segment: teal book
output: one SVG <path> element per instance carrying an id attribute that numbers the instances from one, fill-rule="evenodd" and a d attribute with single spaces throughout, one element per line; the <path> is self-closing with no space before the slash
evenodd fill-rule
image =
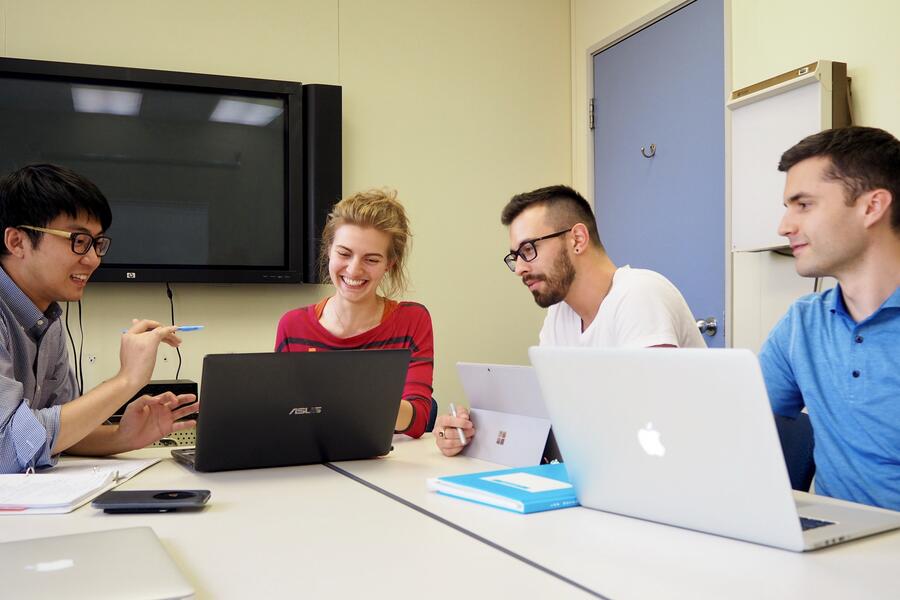
<path id="1" fill-rule="evenodd" d="M 574 489 L 569 481 L 565 465 L 561 463 L 554 463 L 527 467 L 492 471 L 461 475 L 432 478 L 427 481 L 428 488 L 441 494 L 520 513 L 531 513 L 577 506 L 578 502 Z"/>

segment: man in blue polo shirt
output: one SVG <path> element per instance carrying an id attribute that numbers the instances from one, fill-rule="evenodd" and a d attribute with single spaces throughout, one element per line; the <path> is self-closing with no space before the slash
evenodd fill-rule
<path id="1" fill-rule="evenodd" d="M 816 491 L 821 494 L 900 511 L 900 141 L 885 131 L 865 126 L 829 130 L 807 137 L 782 155 L 778 169 L 787 173 L 784 196 L 786 210 L 778 231 L 789 239 L 798 273 L 804 277 L 835 277 L 839 285 L 823 293 L 806 296 L 795 302 L 770 334 L 761 351 L 760 360 L 774 413 L 795 418 L 804 406 L 808 409 L 815 436 Z"/>

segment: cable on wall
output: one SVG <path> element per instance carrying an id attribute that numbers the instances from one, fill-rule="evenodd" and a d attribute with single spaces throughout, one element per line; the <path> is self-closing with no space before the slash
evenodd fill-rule
<path id="1" fill-rule="evenodd" d="M 79 348 L 76 347 L 69 323 L 69 313 L 70 303 L 66 301 L 65 320 L 65 325 L 66 331 L 72 350 L 73 361 L 74 363 L 73 368 L 79 392 L 79 395 L 83 395 L 84 383 L 82 354 L 83 356 L 83 342 L 84 338 L 81 301 L 79 299 L 78 304 L 78 318 L 80 338 Z"/>
<path id="2" fill-rule="evenodd" d="M 84 335 L 82 313 L 82 302 L 80 299 L 77 304 L 78 306 L 78 319 L 80 340 L 78 354 L 78 367 L 79 391 L 80 395 L 83 395 L 84 385 L 83 362 L 83 349 Z"/>
<path id="3" fill-rule="evenodd" d="M 173 292 L 168 281 L 166 283 L 166 293 L 169 300 L 170 306 L 171 323 L 174 327 L 176 325 L 175 318 Z M 182 358 L 179 347 L 175 347 L 178 358 L 178 362 L 175 379 L 179 379 L 180 372 L 182 365 Z"/>

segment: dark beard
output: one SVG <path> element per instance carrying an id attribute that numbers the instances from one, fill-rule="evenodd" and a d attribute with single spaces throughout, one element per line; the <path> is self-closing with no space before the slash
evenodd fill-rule
<path id="1" fill-rule="evenodd" d="M 536 304 L 542 308 L 547 308 L 564 300 L 575 277 L 575 270 L 573 265 L 565 252 L 561 252 L 553 264 L 551 272 L 547 275 L 537 276 L 529 278 L 525 281 L 544 280 L 548 289 L 542 293 L 536 290 L 532 291 Z"/>

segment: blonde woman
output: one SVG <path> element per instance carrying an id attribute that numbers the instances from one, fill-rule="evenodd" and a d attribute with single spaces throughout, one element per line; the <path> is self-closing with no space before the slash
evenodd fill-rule
<path id="1" fill-rule="evenodd" d="M 396 431 L 417 439 L 425 432 L 432 406 L 433 354 L 432 323 L 427 309 L 422 304 L 394 300 L 406 287 L 406 262 L 411 235 L 407 216 L 394 191 L 371 190 L 347 197 L 336 204 L 327 218 L 320 248 L 320 272 L 323 279 L 334 285 L 334 294 L 315 304 L 289 311 L 279 320 L 275 348 L 276 352 L 296 352 L 371 349 L 410 349 L 411 359 L 395 426 Z"/>

